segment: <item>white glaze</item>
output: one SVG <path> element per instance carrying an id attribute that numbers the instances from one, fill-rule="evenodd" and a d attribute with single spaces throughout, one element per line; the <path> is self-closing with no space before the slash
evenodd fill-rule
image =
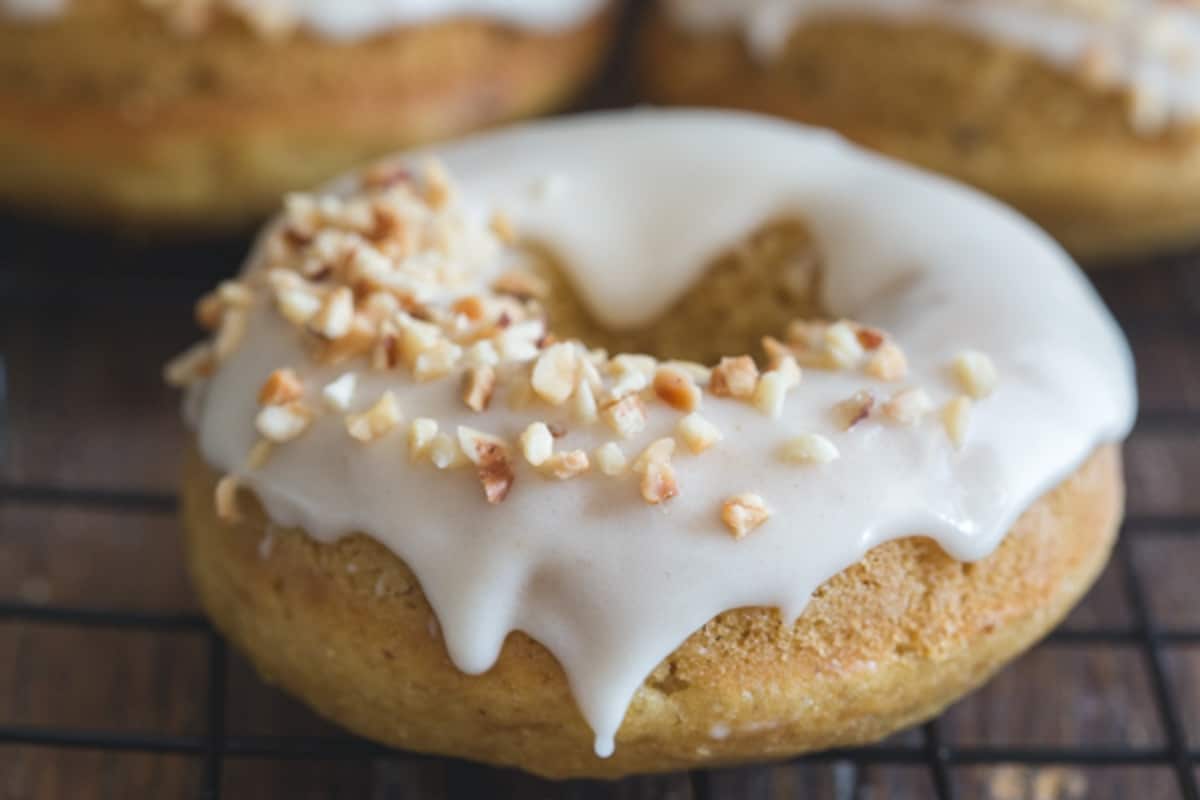
<path id="1" fill-rule="evenodd" d="M 441 472 L 409 464 L 400 431 L 368 447 L 350 440 L 336 415 L 321 419 L 259 470 L 245 475 L 241 466 L 253 442 L 257 388 L 273 368 L 295 365 L 312 393 L 347 368 L 319 368 L 307 360 L 296 333 L 263 303 L 255 309 L 245 343 L 192 398 L 201 454 L 215 469 L 241 473 L 278 524 L 301 526 L 322 541 L 360 530 L 382 541 L 413 568 L 436 613 L 448 651 L 461 670 L 477 674 L 492 666 L 509 631 L 523 630 L 547 646 L 562 664 L 602 756 L 609 753 L 629 701 L 648 673 L 690 634 L 721 611 L 744 606 L 776 606 L 789 621 L 801 613 L 814 588 L 881 542 L 918 533 L 930 534 L 958 559 L 977 559 L 991 552 L 1021 511 L 1078 465 L 1099 444 L 1125 436 L 1136 406 L 1132 363 L 1122 336 L 1076 267 L 1054 242 L 1017 214 L 975 192 L 853 148 L 836 136 L 758 117 L 720 112 L 646 111 L 595 115 L 524 126 L 464 140 L 438 150 L 477 214 L 502 205 L 518 226 L 561 252 L 589 305 L 613 326 L 650 320 L 694 282 L 710 259 L 773 217 L 797 213 L 809 223 L 826 258 L 823 301 L 831 311 L 891 330 L 910 357 L 910 384 L 925 386 L 939 403 L 954 392 L 945 366 L 962 347 L 990 353 L 1003 376 L 998 390 L 976 407 L 970 440 L 955 452 L 934 418 L 910 430 L 870 422 L 850 432 L 837 431 L 828 409 L 870 381 L 860 375 L 807 371 L 779 420 L 770 420 L 747 404 L 706 396 L 702 413 L 725 431 L 725 440 L 702 456 L 676 455 L 682 494 L 661 508 L 639 500 L 635 481 L 589 475 L 566 483 L 544 480 L 522 465 L 511 495 L 499 506 L 487 506 L 473 471 Z M 463 408 L 455 379 L 415 385 L 407 373 L 372 373 L 361 367 L 357 407 L 367 406 L 386 387 L 397 392 L 406 417 L 432 416 L 447 430 L 462 423 L 514 439 L 531 419 L 563 420 L 569 432 L 559 449 L 597 446 L 611 435 L 579 426 L 547 405 L 516 412 L 499 403 L 482 416 Z M 759 492 L 776 512 L 762 528 L 736 543 L 717 521 L 720 500 L 741 490 Z M 774 457 L 780 441 L 809 430 L 835 440 L 842 459 L 821 467 L 790 467 Z M 646 433 L 624 446 L 631 456 L 657 436 L 669 435 L 679 414 L 653 406 Z M 549 175 L 560 188 L 550 197 L 540 190 Z"/>
<path id="2" fill-rule="evenodd" d="M 1090 54 L 1104 53 L 1106 78 L 1114 84 L 1135 89 L 1163 115 L 1191 119 L 1200 116 L 1200 8 L 1168 0 L 1115 0 L 1104 14 L 1088 15 L 1011 0 L 663 0 L 668 11 L 681 27 L 701 32 L 732 29 L 741 31 L 753 53 L 767 60 L 780 51 L 796 27 L 816 18 L 841 15 L 881 18 L 898 23 L 935 21 L 1016 46 L 1037 54 L 1056 65 L 1072 70 Z"/>
<path id="3" fill-rule="evenodd" d="M 602 8 L 608 0 L 268 0 L 214 0 L 214 4 L 224 4 L 234 10 L 253 15 L 267 14 L 294 22 L 313 32 L 335 39 L 354 39 L 368 36 L 400 26 L 424 24 L 458 17 L 483 17 L 526 29 L 555 31 L 577 25 Z M 0 0 L 0 16 L 9 16 L 15 19 L 48 19 L 63 13 L 69 5 L 69 0 Z"/>

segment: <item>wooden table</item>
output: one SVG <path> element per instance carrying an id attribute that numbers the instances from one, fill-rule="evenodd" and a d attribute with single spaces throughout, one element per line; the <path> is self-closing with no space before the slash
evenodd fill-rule
<path id="1" fill-rule="evenodd" d="M 1095 282 L 1127 331 L 1139 361 L 1143 412 L 1127 452 L 1130 515 L 1118 556 L 1064 629 L 930 725 L 864 751 L 826 755 L 782 765 L 599 783 L 550 784 L 513 772 L 386 752 L 351 738 L 264 683 L 207 626 L 184 577 L 173 494 L 184 439 L 175 396 L 160 383 L 159 366 L 197 335 L 189 321 L 190 302 L 210 283 L 234 270 L 246 242 L 237 240 L 186 247 L 145 247 L 0 219 L 0 350 L 8 391 L 0 391 L 0 800 L 108 798 L 681 798 L 1045 798 L 1195 798 L 1200 735 L 1200 258 L 1200 254 L 1095 275 Z M 608 106 L 629 95 L 619 71 L 588 102 Z"/>

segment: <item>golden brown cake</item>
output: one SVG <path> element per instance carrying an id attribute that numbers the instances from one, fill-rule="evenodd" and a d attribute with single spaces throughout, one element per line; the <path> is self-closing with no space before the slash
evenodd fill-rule
<path id="1" fill-rule="evenodd" d="M 300 22 L 235 13 L 220 0 L 152 5 L 138 0 L 70 0 L 59 14 L 31 19 L 5 15 L 6 0 L 0 8 L 0 204 L 93 224 L 114 224 L 128 230 L 208 231 L 244 225 L 269 212 L 283 192 L 306 187 L 385 151 L 444 138 L 561 106 L 591 77 L 609 42 L 612 22 L 607 0 L 572 0 L 579 19 L 509 20 L 474 15 L 363 29 L 320 31 Z"/>
<path id="2" fill-rule="evenodd" d="M 1093 263 L 1188 245 L 1200 239 L 1200 65 L 1200 13 L 1187 5 L 1143 0 L 1084 3 L 987 0 L 975 4 L 860 0 L 840 5 L 804 0 L 776 4 L 795 11 L 795 22 L 774 20 L 783 29 L 767 43 L 742 27 L 761 3 L 747 2 L 737 16 L 717 19 L 700 14 L 716 0 L 661 1 L 644 28 L 640 50 L 642 82 L 651 99 L 670 104 L 727 106 L 763 112 L 836 129 L 859 143 L 973 184 L 1017 207 L 1051 232 L 1076 255 Z M 995 10 L 1007 29 L 980 19 Z"/>
<path id="3" fill-rule="evenodd" d="M 167 366 L 167 380 L 187 389 L 192 442 L 182 489 L 188 562 L 204 608 L 265 675 L 359 735 L 400 747 L 509 765 L 554 777 L 619 775 L 759 759 L 875 740 L 936 713 L 1048 631 L 1082 595 L 1109 557 L 1124 499 L 1119 447 L 1136 407 L 1132 366 L 1121 334 L 1065 254 L 1026 221 L 972 192 L 871 156 L 824 132 L 726 112 L 623 112 L 519 127 L 438 149 L 439 162 L 401 156 L 343 180 L 321 195 L 293 195 L 240 274 L 200 300 L 196 317 L 213 334 Z M 717 156 L 731 147 L 746 156 L 722 166 Z"/>

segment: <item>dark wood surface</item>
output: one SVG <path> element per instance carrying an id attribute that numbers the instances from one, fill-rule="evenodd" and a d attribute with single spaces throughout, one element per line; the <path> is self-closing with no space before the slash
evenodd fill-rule
<path id="1" fill-rule="evenodd" d="M 204 286 L 234 270 L 245 241 L 152 247 L 0 219 L 0 345 L 8 391 L 0 391 L 0 800 L 198 798 L 215 778 L 224 798 L 679 798 L 926 798 L 935 796 L 937 776 L 919 756 L 927 738 L 913 730 L 886 742 L 907 764 L 848 757 L 617 782 L 550 784 L 522 774 L 445 761 L 364 754 L 341 732 L 258 679 L 242 658 L 219 647 L 202 622 L 182 568 L 178 530 L 170 506 L 184 440 L 175 397 L 158 379 L 161 362 L 196 337 L 187 313 L 191 300 Z M 1196 759 L 1173 751 L 1172 724 L 1180 729 L 1192 756 L 1200 751 L 1200 318 L 1200 253 L 1096 274 L 1093 279 L 1131 337 L 1139 365 L 1143 415 L 1127 450 L 1130 526 L 1117 557 L 1058 637 L 1034 649 L 943 716 L 935 730 L 954 755 L 944 776 L 954 797 L 971 799 L 1188 798 L 1171 760 Z M 235 744 L 330 739 L 331 746 L 283 760 L 240 750 L 217 761 L 192 745 L 209 741 L 215 729 Z M 101 734 L 120 745 L 102 749 L 35 742 L 67 733 Z M 619 69 L 588 102 L 607 106 L 629 95 Z M 1046 764 L 991 763 L 1008 748 L 1034 752 Z M 1164 643 L 1159 660 L 1150 657 L 1144 644 L 1147 619 Z M 141 625 L 106 616 L 109 611 L 141 613 Z M 79 611 L 71 619 L 44 619 L 62 607 Z"/>

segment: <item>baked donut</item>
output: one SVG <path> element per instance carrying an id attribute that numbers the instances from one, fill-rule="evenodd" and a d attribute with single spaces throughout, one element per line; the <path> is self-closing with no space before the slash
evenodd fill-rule
<path id="1" fill-rule="evenodd" d="M 661 0 L 643 30 L 640 73 L 649 96 L 665 103 L 718 105 L 756 110 L 837 129 L 862 144 L 971 183 L 1017 207 L 1048 230 L 1078 256 L 1096 263 L 1200 242 L 1200 7 L 1166 0 Z"/>
<path id="2" fill-rule="evenodd" d="M 733 112 L 617 112 L 523 126 L 383 163 L 315 195 L 296 196 L 264 234 L 242 274 L 199 301 L 198 318 L 215 333 L 167 366 L 168 381 L 188 388 L 187 416 L 196 439 L 182 488 L 189 566 L 205 609 L 266 675 L 355 732 L 396 746 L 511 765 L 549 776 L 609 776 L 774 756 L 869 741 L 935 713 L 1053 627 L 1089 585 L 1105 562 L 1122 512 L 1123 487 L 1117 441 L 1129 431 L 1136 404 L 1131 360 L 1122 336 L 1077 270 L 1053 242 L 1013 212 L 971 191 L 857 149 L 832 134 Z"/>
<path id="3" fill-rule="evenodd" d="M 271 211 L 282 193 L 324 181 L 369 157 L 558 107 L 590 79 L 612 36 L 612 0 L 271 0 L 0 0 L 0 204 L 92 224 L 173 233 L 206 233 L 245 225 Z"/>

